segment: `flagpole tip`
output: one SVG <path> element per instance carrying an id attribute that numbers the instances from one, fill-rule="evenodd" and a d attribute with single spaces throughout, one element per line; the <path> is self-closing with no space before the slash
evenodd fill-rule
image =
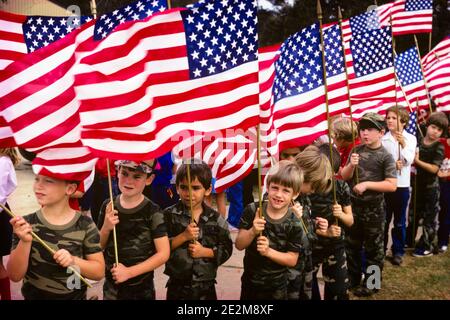
<path id="1" fill-rule="evenodd" d="M 317 15 L 319 20 L 322 20 L 323 16 L 322 14 L 322 10 L 320 0 L 317 0 Z"/>
<path id="2" fill-rule="evenodd" d="M 341 21 L 342 21 L 342 14 L 340 6 L 338 6 L 338 20 Z"/>

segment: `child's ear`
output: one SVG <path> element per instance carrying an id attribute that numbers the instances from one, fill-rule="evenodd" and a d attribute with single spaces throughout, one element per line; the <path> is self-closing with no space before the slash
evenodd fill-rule
<path id="1" fill-rule="evenodd" d="M 66 194 L 70 196 L 71 196 L 76 192 L 78 188 L 77 184 L 73 183 L 68 183 L 66 187 Z"/>
<path id="2" fill-rule="evenodd" d="M 292 202 L 293 201 L 298 197 L 300 193 L 294 193 L 292 198 Z"/>
<path id="3" fill-rule="evenodd" d="M 206 189 L 205 193 L 205 197 L 210 195 L 212 191 L 212 185 L 210 185 L 208 189 Z"/>
<path id="4" fill-rule="evenodd" d="M 151 184 L 153 181 L 155 177 L 155 174 L 151 174 L 150 176 L 147 176 L 146 180 L 146 184 L 147 186 Z"/>

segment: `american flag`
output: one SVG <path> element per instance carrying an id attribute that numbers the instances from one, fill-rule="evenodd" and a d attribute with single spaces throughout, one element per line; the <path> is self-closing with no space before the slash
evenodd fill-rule
<path id="1" fill-rule="evenodd" d="M 81 60 L 81 68 L 86 71 L 76 76 L 77 94 L 81 101 L 81 119 L 83 127 L 82 137 L 83 143 L 102 156 L 113 158 L 153 158 L 165 153 L 178 143 L 173 137 L 182 134 L 191 135 L 195 132 L 207 132 L 230 128 L 248 128 L 257 124 L 259 119 L 256 11 L 256 1 L 205 1 L 189 10 L 171 10 L 142 22 L 128 23 L 105 39 L 100 50 L 94 50 L 91 55 Z"/>
<path id="2" fill-rule="evenodd" d="M 79 26 L 91 20 L 91 16 L 73 17 L 28 16 L 26 16 L 0 11 L 0 70 L 4 70 L 8 65 L 29 53 L 32 52 L 64 37 Z M 2 116 L 0 116 L 0 146 L 14 146 L 15 142 L 13 137 L 11 128 L 5 123 Z"/>
<path id="3" fill-rule="evenodd" d="M 180 158 L 189 158 L 193 157 L 200 158 L 211 166 L 213 174 L 216 179 L 215 188 L 217 192 L 221 192 L 230 186 L 241 180 L 250 173 L 253 168 L 257 165 L 257 137 L 256 128 L 251 128 L 248 130 L 228 130 L 226 137 L 223 136 L 221 131 L 196 135 L 183 140 L 178 145 L 174 147 L 174 153 Z M 275 71 L 274 62 L 278 59 L 280 44 L 272 46 L 258 49 L 260 112 L 261 121 L 260 125 L 261 153 L 261 162 L 263 173 L 271 167 L 271 160 L 268 153 L 277 158 L 276 151 L 276 131 L 270 131 L 271 117 L 273 105 L 272 92 L 273 80 L 275 76 Z M 269 137 L 268 132 L 274 133 Z"/>
<path id="4" fill-rule="evenodd" d="M 65 143 L 76 143 L 80 138 L 79 104 L 74 89 L 74 79 L 75 69 L 79 66 L 78 61 L 103 43 L 93 39 L 95 26 L 104 22 L 100 17 L 97 21 L 92 20 L 69 33 L 63 38 L 24 56 L 3 70 L 0 85 L 1 114 L 10 126 L 17 144 L 24 148 L 39 150 Z M 66 20 L 68 30 L 71 22 Z"/>
<path id="5" fill-rule="evenodd" d="M 281 53 L 275 64 L 276 71 L 273 88 L 274 103 L 273 110 L 273 123 L 272 130 L 276 130 L 277 142 L 280 150 L 285 148 L 307 144 L 326 132 L 327 124 L 322 63 L 322 51 L 320 47 L 320 32 L 318 24 L 314 24 L 287 38 L 281 47 Z M 334 25 L 324 30 L 325 55 L 329 101 L 330 115 L 340 113 L 348 106 L 342 47 L 342 43 L 338 26 Z"/>
<path id="6" fill-rule="evenodd" d="M 79 126 L 78 103 L 73 86 L 74 79 L 73 74 L 73 67 L 76 62 L 75 49 L 80 43 L 92 37 L 93 33 L 94 21 L 91 21 L 67 35 L 64 39 L 55 42 L 23 57 L 8 66 L 3 72 L 0 84 L 0 110 L 13 132 L 17 145 L 24 148 L 42 149 L 64 143 L 71 143 L 79 140 Z"/>
<path id="7" fill-rule="evenodd" d="M 395 57 L 395 69 L 399 82 L 400 87 L 397 88 L 397 103 L 405 106 L 409 106 L 411 111 L 415 110 L 417 106 L 417 101 L 420 109 L 428 108 L 428 99 L 422 72 L 418 53 L 416 47 L 413 47 Z M 408 101 L 407 103 L 405 97 L 403 94 L 401 88 L 402 88 Z"/>
<path id="8" fill-rule="evenodd" d="M 36 173 L 40 173 L 71 180 L 83 181 L 81 188 L 85 190 L 92 184 L 93 170 L 96 161 L 86 147 L 81 147 L 78 105 L 73 87 L 74 77 L 73 66 L 88 52 L 97 46 L 101 42 L 93 42 L 94 28 L 94 20 L 67 34 L 61 39 L 52 43 L 42 41 L 43 47 L 39 50 L 24 51 L 22 55 L 15 56 L 18 60 L 3 71 L 0 86 L 1 115 L 6 116 L 8 126 L 0 128 L 0 136 L 11 139 L 12 127 L 16 140 L 14 144 L 38 153 L 33 163 L 33 169 Z M 56 29 L 53 32 L 61 35 L 70 31 L 71 21 L 67 19 L 65 28 L 51 20 L 56 18 L 49 17 L 40 21 L 38 16 L 27 20 L 43 27 L 40 33 L 50 35 L 49 30 L 43 29 L 47 25 L 54 25 Z M 14 25 L 10 23 L 5 29 L 19 34 L 24 31 L 18 24 Z M 38 29 L 31 35 L 40 41 Z M 14 38 L 10 35 L 10 39 L 15 40 L 21 39 L 18 34 Z M 33 23 L 29 27 L 33 32 Z M 30 40 L 33 46 L 36 40 Z M 75 58 L 75 49 L 79 55 Z M 0 140 L 1 146 L 5 140 Z M 5 32 L 0 33 L 4 37 Z"/>
<path id="9" fill-rule="evenodd" d="M 427 83 L 429 93 L 436 106 L 437 111 L 450 112 L 450 84 L 449 80 L 450 76 L 450 54 L 443 55 L 439 55 L 438 52 L 442 54 L 445 50 L 433 50 L 423 59 L 428 59 L 426 64 L 424 66 L 424 73 Z M 448 36 L 443 42 L 448 42 Z"/>
<path id="10" fill-rule="evenodd" d="M 85 191 L 89 188 L 92 183 L 93 174 L 97 160 L 88 149 L 88 148 L 81 145 L 81 142 L 71 144 L 61 145 L 53 148 L 49 148 L 38 152 L 35 158 L 32 162 L 32 167 L 35 174 L 40 174 L 54 177 L 60 179 L 72 181 L 85 181 Z"/>
<path id="11" fill-rule="evenodd" d="M 260 113 L 260 138 L 263 149 L 267 151 L 273 157 L 278 158 L 277 131 L 273 126 L 273 119 L 274 114 L 273 110 L 274 106 L 274 102 L 272 90 L 275 77 L 275 63 L 278 59 L 280 55 L 280 48 L 281 44 L 277 44 L 272 46 L 261 48 L 258 50 L 259 54 L 258 62 L 259 66 L 259 85 L 260 91 L 259 95 Z"/>
<path id="12" fill-rule="evenodd" d="M 447 35 L 446 37 L 429 52 L 424 56 L 422 58 L 422 62 L 423 66 L 425 69 L 430 68 L 432 64 L 436 63 L 439 60 L 436 58 L 441 58 L 449 54 L 450 54 L 450 35 Z"/>
<path id="13" fill-rule="evenodd" d="M 65 37 L 68 34 L 81 25 L 93 19 L 89 16 L 74 17 L 29 16 L 19 15 L 0 11 L 0 70 L 5 69 L 7 65 L 27 54 Z"/>
<path id="14" fill-rule="evenodd" d="M 367 111 L 378 112 L 382 113 L 389 107 L 395 103 L 395 80 L 392 55 L 392 40 L 391 29 L 387 23 L 389 15 L 389 6 L 381 6 L 375 10 L 347 19 L 342 22 L 342 28 L 347 66 L 353 115 L 354 119 L 358 119 Z M 349 112 L 344 112 L 349 116 Z"/>
<path id="15" fill-rule="evenodd" d="M 417 112 L 415 111 L 411 112 L 410 113 L 408 123 L 405 129 L 407 132 L 415 136 L 416 136 L 417 132 Z"/>
<path id="16" fill-rule="evenodd" d="M 0 147 L 5 148 L 10 147 L 14 147 L 16 144 L 15 140 L 14 140 L 12 131 L 8 124 L 4 118 L 4 117 L 0 115 Z"/>
<path id="17" fill-rule="evenodd" d="M 432 31 L 433 5 L 433 0 L 398 0 L 394 2 L 391 10 L 393 33 L 394 36 L 405 34 L 428 33 Z"/>
<path id="18" fill-rule="evenodd" d="M 167 0 L 140 0 L 106 14 L 101 16 L 96 24 L 94 32 L 94 39 L 99 40 L 104 39 L 108 35 L 119 25 L 127 21 L 135 21 L 144 19 L 156 13 L 161 12 L 167 9 Z"/>
<path id="19" fill-rule="evenodd" d="M 221 131 L 199 134 L 182 140 L 179 144 L 175 146 L 173 151 L 176 156 L 182 159 L 192 157 L 202 159 L 211 167 L 213 175 L 216 178 L 215 187 L 216 192 L 222 192 L 230 186 L 241 180 L 248 175 L 257 163 L 257 137 L 255 127 L 245 131 L 241 130 L 230 130 L 224 137 Z M 262 149 L 262 166 L 270 165 L 270 160 L 267 156 L 266 152 Z"/>

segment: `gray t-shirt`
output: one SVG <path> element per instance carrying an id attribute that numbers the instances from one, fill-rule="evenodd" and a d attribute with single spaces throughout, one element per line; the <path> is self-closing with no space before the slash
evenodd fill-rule
<path id="1" fill-rule="evenodd" d="M 396 178 L 396 171 L 395 162 L 391 154 L 382 146 L 373 150 L 364 144 L 356 146 L 351 153 L 358 153 L 360 157 L 359 164 L 357 168 L 358 172 L 359 183 L 367 181 L 372 181 L 374 182 L 383 181 L 387 178 Z M 350 187 L 352 191 L 351 195 L 352 201 L 375 202 L 379 201 L 381 202 L 383 198 L 383 193 L 371 190 L 367 190 L 360 196 L 354 193 L 353 188 L 356 184 L 356 172 L 354 172 L 353 177 L 349 182 Z M 347 164 L 351 162 L 349 156 Z"/>

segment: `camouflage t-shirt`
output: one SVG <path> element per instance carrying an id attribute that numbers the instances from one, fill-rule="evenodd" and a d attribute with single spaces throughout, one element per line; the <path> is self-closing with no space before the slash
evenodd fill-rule
<path id="1" fill-rule="evenodd" d="M 242 281 L 248 281 L 256 286 L 276 289 L 287 284 L 287 274 L 288 268 L 279 264 L 268 258 L 261 255 L 257 250 L 257 237 L 255 237 L 252 242 L 245 250 L 244 263 L 244 272 L 242 277 Z M 262 234 L 269 239 L 269 247 L 280 252 L 296 252 L 301 253 L 303 249 L 304 234 L 301 222 L 295 215 L 290 208 L 284 217 L 275 221 L 267 215 L 267 203 L 263 203 L 263 214 L 266 221 L 265 228 Z M 242 215 L 239 228 L 248 230 L 252 228 L 257 206 L 255 203 L 250 203 L 245 209 Z"/>
<path id="2" fill-rule="evenodd" d="M 369 202 L 374 204 L 383 202 L 383 193 L 371 190 L 367 190 L 360 196 L 353 192 L 353 188 L 356 184 L 356 170 L 358 170 L 359 182 L 371 181 L 374 182 L 383 181 L 387 178 L 397 178 L 395 162 L 391 154 L 382 146 L 376 149 L 372 149 L 363 144 L 364 145 L 359 145 L 354 148 L 352 153 L 358 153 L 360 157 L 358 166 L 355 170 L 352 179 L 348 181 L 351 191 L 351 200 L 357 202 Z M 347 164 L 350 163 L 350 156 L 347 162 Z"/>
<path id="3" fill-rule="evenodd" d="M 128 267 L 141 263 L 156 253 L 154 239 L 167 236 L 167 232 L 163 217 L 159 207 L 146 197 L 139 205 L 131 209 L 125 209 L 120 204 L 119 196 L 117 196 L 114 202 L 114 207 L 118 212 L 119 222 L 116 226 L 116 230 L 119 262 Z M 113 232 L 111 232 L 104 252 L 105 257 L 106 269 L 104 289 L 105 299 L 154 299 L 153 271 L 148 272 L 128 280 L 118 285 L 115 284 L 110 271 L 115 261 L 113 237 Z M 100 230 L 104 222 L 105 209 L 110 200 L 106 200 L 103 204 L 99 215 L 98 226 Z"/>
<path id="4" fill-rule="evenodd" d="M 164 273 L 168 275 L 171 281 L 189 282 L 213 281 L 215 280 L 218 267 L 231 257 L 233 245 L 228 228 L 228 224 L 224 218 L 217 212 L 203 203 L 203 211 L 197 223 L 200 232 L 198 240 L 203 247 L 214 249 L 214 258 L 192 258 L 188 251 L 189 242 L 184 243 L 176 249 L 171 251 L 171 255 L 166 265 Z M 164 210 L 164 217 L 170 239 L 185 231 L 187 227 L 191 222 L 191 216 L 187 208 L 181 200 L 178 203 Z"/>
<path id="5" fill-rule="evenodd" d="M 440 167 L 444 159 L 444 147 L 440 141 L 437 141 L 431 144 L 427 145 L 423 143 L 423 138 L 419 143 L 419 159 L 427 163 L 436 165 L 436 166 Z M 434 174 L 427 171 L 416 165 L 417 171 L 417 185 L 420 188 L 430 188 L 439 186 L 439 182 L 437 174 Z"/>
<path id="6" fill-rule="evenodd" d="M 22 294 L 26 300 L 61 299 L 65 300 L 78 299 L 86 299 L 86 285 L 80 280 L 80 289 L 68 289 L 78 282 L 73 280 L 75 276 L 72 272 L 56 263 L 52 254 L 37 241 L 33 239 L 28 265 L 28 269 L 24 278 L 22 289 Z M 36 212 L 23 217 L 32 227 L 34 232 L 54 250 L 65 249 L 72 255 L 84 259 L 89 255 L 101 252 L 99 231 L 90 217 L 83 216 L 80 212 L 76 212 L 74 218 L 68 223 L 64 225 L 52 225 L 45 218 L 40 209 Z M 13 251 L 17 246 L 20 240 L 14 233 L 12 248 Z"/>
<path id="7" fill-rule="evenodd" d="M 311 202 L 311 209 L 313 218 L 319 217 L 327 219 L 329 227 L 330 226 L 335 223 L 335 218 L 333 214 L 332 208 L 334 203 L 333 192 L 329 192 L 328 194 L 313 194 L 309 195 Z M 336 200 L 343 208 L 347 206 L 351 206 L 351 200 L 350 196 L 351 192 L 349 186 L 345 181 L 341 180 L 336 180 L 335 186 L 336 190 Z M 343 240 L 344 236 L 344 228 L 341 228 L 341 237 L 330 238 L 321 236 L 318 237 L 322 246 L 329 243 Z"/>

